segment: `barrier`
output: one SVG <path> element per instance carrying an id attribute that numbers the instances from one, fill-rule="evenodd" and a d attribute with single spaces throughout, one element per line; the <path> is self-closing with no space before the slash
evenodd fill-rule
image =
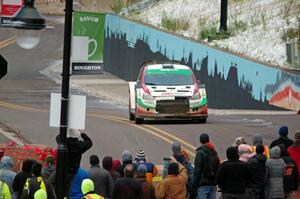
<path id="1" fill-rule="evenodd" d="M 35 3 L 36 4 L 46 4 L 58 2 L 63 3 L 67 0 L 36 0 Z"/>
<path id="2" fill-rule="evenodd" d="M 112 73 L 128 81 L 136 80 L 138 75 L 140 64 L 145 61 L 154 59 L 161 60 L 179 60 L 188 65 L 193 69 L 198 80 L 202 83 L 206 84 L 208 100 L 208 105 L 210 108 L 231 109 L 273 110 L 279 110 L 288 109 L 298 111 L 300 108 L 300 77 L 296 75 L 266 64 L 257 62 L 207 45 L 142 24 L 111 14 L 106 15 L 104 54 L 104 70 Z"/>

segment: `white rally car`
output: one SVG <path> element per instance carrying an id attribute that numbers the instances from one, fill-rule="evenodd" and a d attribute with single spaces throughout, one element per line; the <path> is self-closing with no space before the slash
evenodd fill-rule
<path id="1" fill-rule="evenodd" d="M 206 91 L 204 85 L 199 85 L 191 68 L 178 62 L 147 62 L 143 63 L 138 76 L 138 80 L 135 82 L 129 82 L 129 120 L 135 120 L 136 124 L 144 122 L 144 118 L 150 118 L 154 119 L 159 118 L 186 118 L 196 120 L 202 123 L 206 122 L 208 116 Z"/>

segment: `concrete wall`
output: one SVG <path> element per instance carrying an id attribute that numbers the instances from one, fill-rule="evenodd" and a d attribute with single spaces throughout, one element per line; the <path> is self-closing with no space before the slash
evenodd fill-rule
<path id="1" fill-rule="evenodd" d="M 282 108 L 296 110 L 300 110 L 300 77 L 272 67 L 252 61 L 224 51 L 210 47 L 206 45 L 143 25 L 107 13 L 106 20 L 105 31 L 104 70 L 108 71 L 126 80 L 136 80 L 139 69 L 142 62 L 155 59 L 164 60 L 180 60 L 192 67 L 199 81 L 206 84 L 208 99 L 208 105 L 212 108 L 239 109 L 255 109 L 274 110 Z"/>

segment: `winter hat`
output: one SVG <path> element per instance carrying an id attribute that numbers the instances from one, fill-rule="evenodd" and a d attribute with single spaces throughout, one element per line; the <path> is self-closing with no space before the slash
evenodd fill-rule
<path id="1" fill-rule="evenodd" d="M 237 147 L 242 144 L 247 144 L 247 143 L 244 137 L 238 137 L 235 139 L 235 143 L 234 141 L 233 146 Z"/>
<path id="2" fill-rule="evenodd" d="M 145 163 L 146 159 L 146 156 L 144 151 L 142 150 L 138 150 L 136 154 L 135 160 L 138 161 L 144 161 Z"/>
<path id="3" fill-rule="evenodd" d="M 127 162 L 131 163 L 133 159 L 131 152 L 127 150 L 125 150 L 124 152 L 123 150 L 122 157 L 122 161 L 123 163 L 127 163 Z"/>
<path id="4" fill-rule="evenodd" d="M 113 170 L 117 170 L 117 167 L 118 169 L 121 165 L 121 164 L 120 160 L 113 160 L 112 163 L 112 168 Z"/>
<path id="5" fill-rule="evenodd" d="M 209 142 L 209 137 L 206 133 L 202 133 L 204 134 L 201 134 L 199 139 L 201 144 L 204 144 Z"/>
<path id="6" fill-rule="evenodd" d="M 294 137 L 295 141 L 296 144 L 300 144 L 300 132 L 298 132 L 300 131 L 296 132 Z"/>
<path id="7" fill-rule="evenodd" d="M 68 128 L 67 133 L 67 138 L 79 138 L 77 139 L 81 138 L 81 134 L 79 130 L 77 129 Z"/>
<path id="8" fill-rule="evenodd" d="M 284 126 L 280 127 L 279 131 L 279 135 L 285 137 L 288 135 L 288 127 L 287 126 Z"/>
<path id="9" fill-rule="evenodd" d="M 55 159 L 53 155 L 47 155 L 45 159 L 46 164 L 49 165 L 54 165 Z"/>
<path id="10" fill-rule="evenodd" d="M 42 166 L 39 162 L 35 162 L 32 166 L 31 171 L 31 173 L 35 175 L 36 176 L 40 176 L 41 174 Z"/>
<path id="11" fill-rule="evenodd" d="M 113 161 L 112 157 L 108 156 L 107 156 L 103 158 L 102 163 L 103 168 L 107 170 L 111 170 L 112 168 Z"/>
<path id="12" fill-rule="evenodd" d="M 91 155 L 90 158 L 90 164 L 93 165 L 99 165 L 99 159 L 97 155 Z"/>
<path id="13" fill-rule="evenodd" d="M 174 142 L 176 143 L 172 143 L 172 150 L 173 154 L 177 154 L 181 152 L 181 147 L 180 143 Z"/>
<path id="14" fill-rule="evenodd" d="M 238 160 L 239 158 L 239 156 L 238 151 L 236 147 L 231 146 L 229 147 L 228 147 L 226 151 L 227 159 L 230 160 Z"/>
<path id="15" fill-rule="evenodd" d="M 136 172 L 140 174 L 146 174 L 147 173 L 147 169 L 146 165 L 142 164 L 140 164 L 137 168 Z"/>
<path id="16" fill-rule="evenodd" d="M 179 173 L 179 168 L 177 163 L 175 162 L 173 162 L 169 164 L 168 170 L 168 174 L 171 175 L 178 175 Z"/>
<path id="17" fill-rule="evenodd" d="M 254 145 L 259 144 L 263 144 L 263 137 L 259 134 L 255 134 L 252 139 L 252 144 Z"/>
<path id="18" fill-rule="evenodd" d="M 263 154 L 264 152 L 264 146 L 261 144 L 257 144 L 256 147 L 255 152 L 256 150 L 256 154 Z"/>
<path id="19" fill-rule="evenodd" d="M 270 153 L 271 159 L 276 159 L 280 158 L 281 154 L 281 150 L 279 146 L 274 146 L 276 147 L 271 148 Z"/>
<path id="20" fill-rule="evenodd" d="M 90 192 L 93 192 L 95 190 L 93 181 L 90 179 L 84 179 L 81 184 L 81 190 L 84 195 Z"/>

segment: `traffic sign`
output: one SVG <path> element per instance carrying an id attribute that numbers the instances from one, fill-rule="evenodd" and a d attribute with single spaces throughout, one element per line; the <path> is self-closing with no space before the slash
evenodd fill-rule
<path id="1" fill-rule="evenodd" d="M 0 79 L 6 75 L 7 73 L 7 68 L 8 64 L 6 60 L 1 56 L 3 55 L 0 55 Z"/>

